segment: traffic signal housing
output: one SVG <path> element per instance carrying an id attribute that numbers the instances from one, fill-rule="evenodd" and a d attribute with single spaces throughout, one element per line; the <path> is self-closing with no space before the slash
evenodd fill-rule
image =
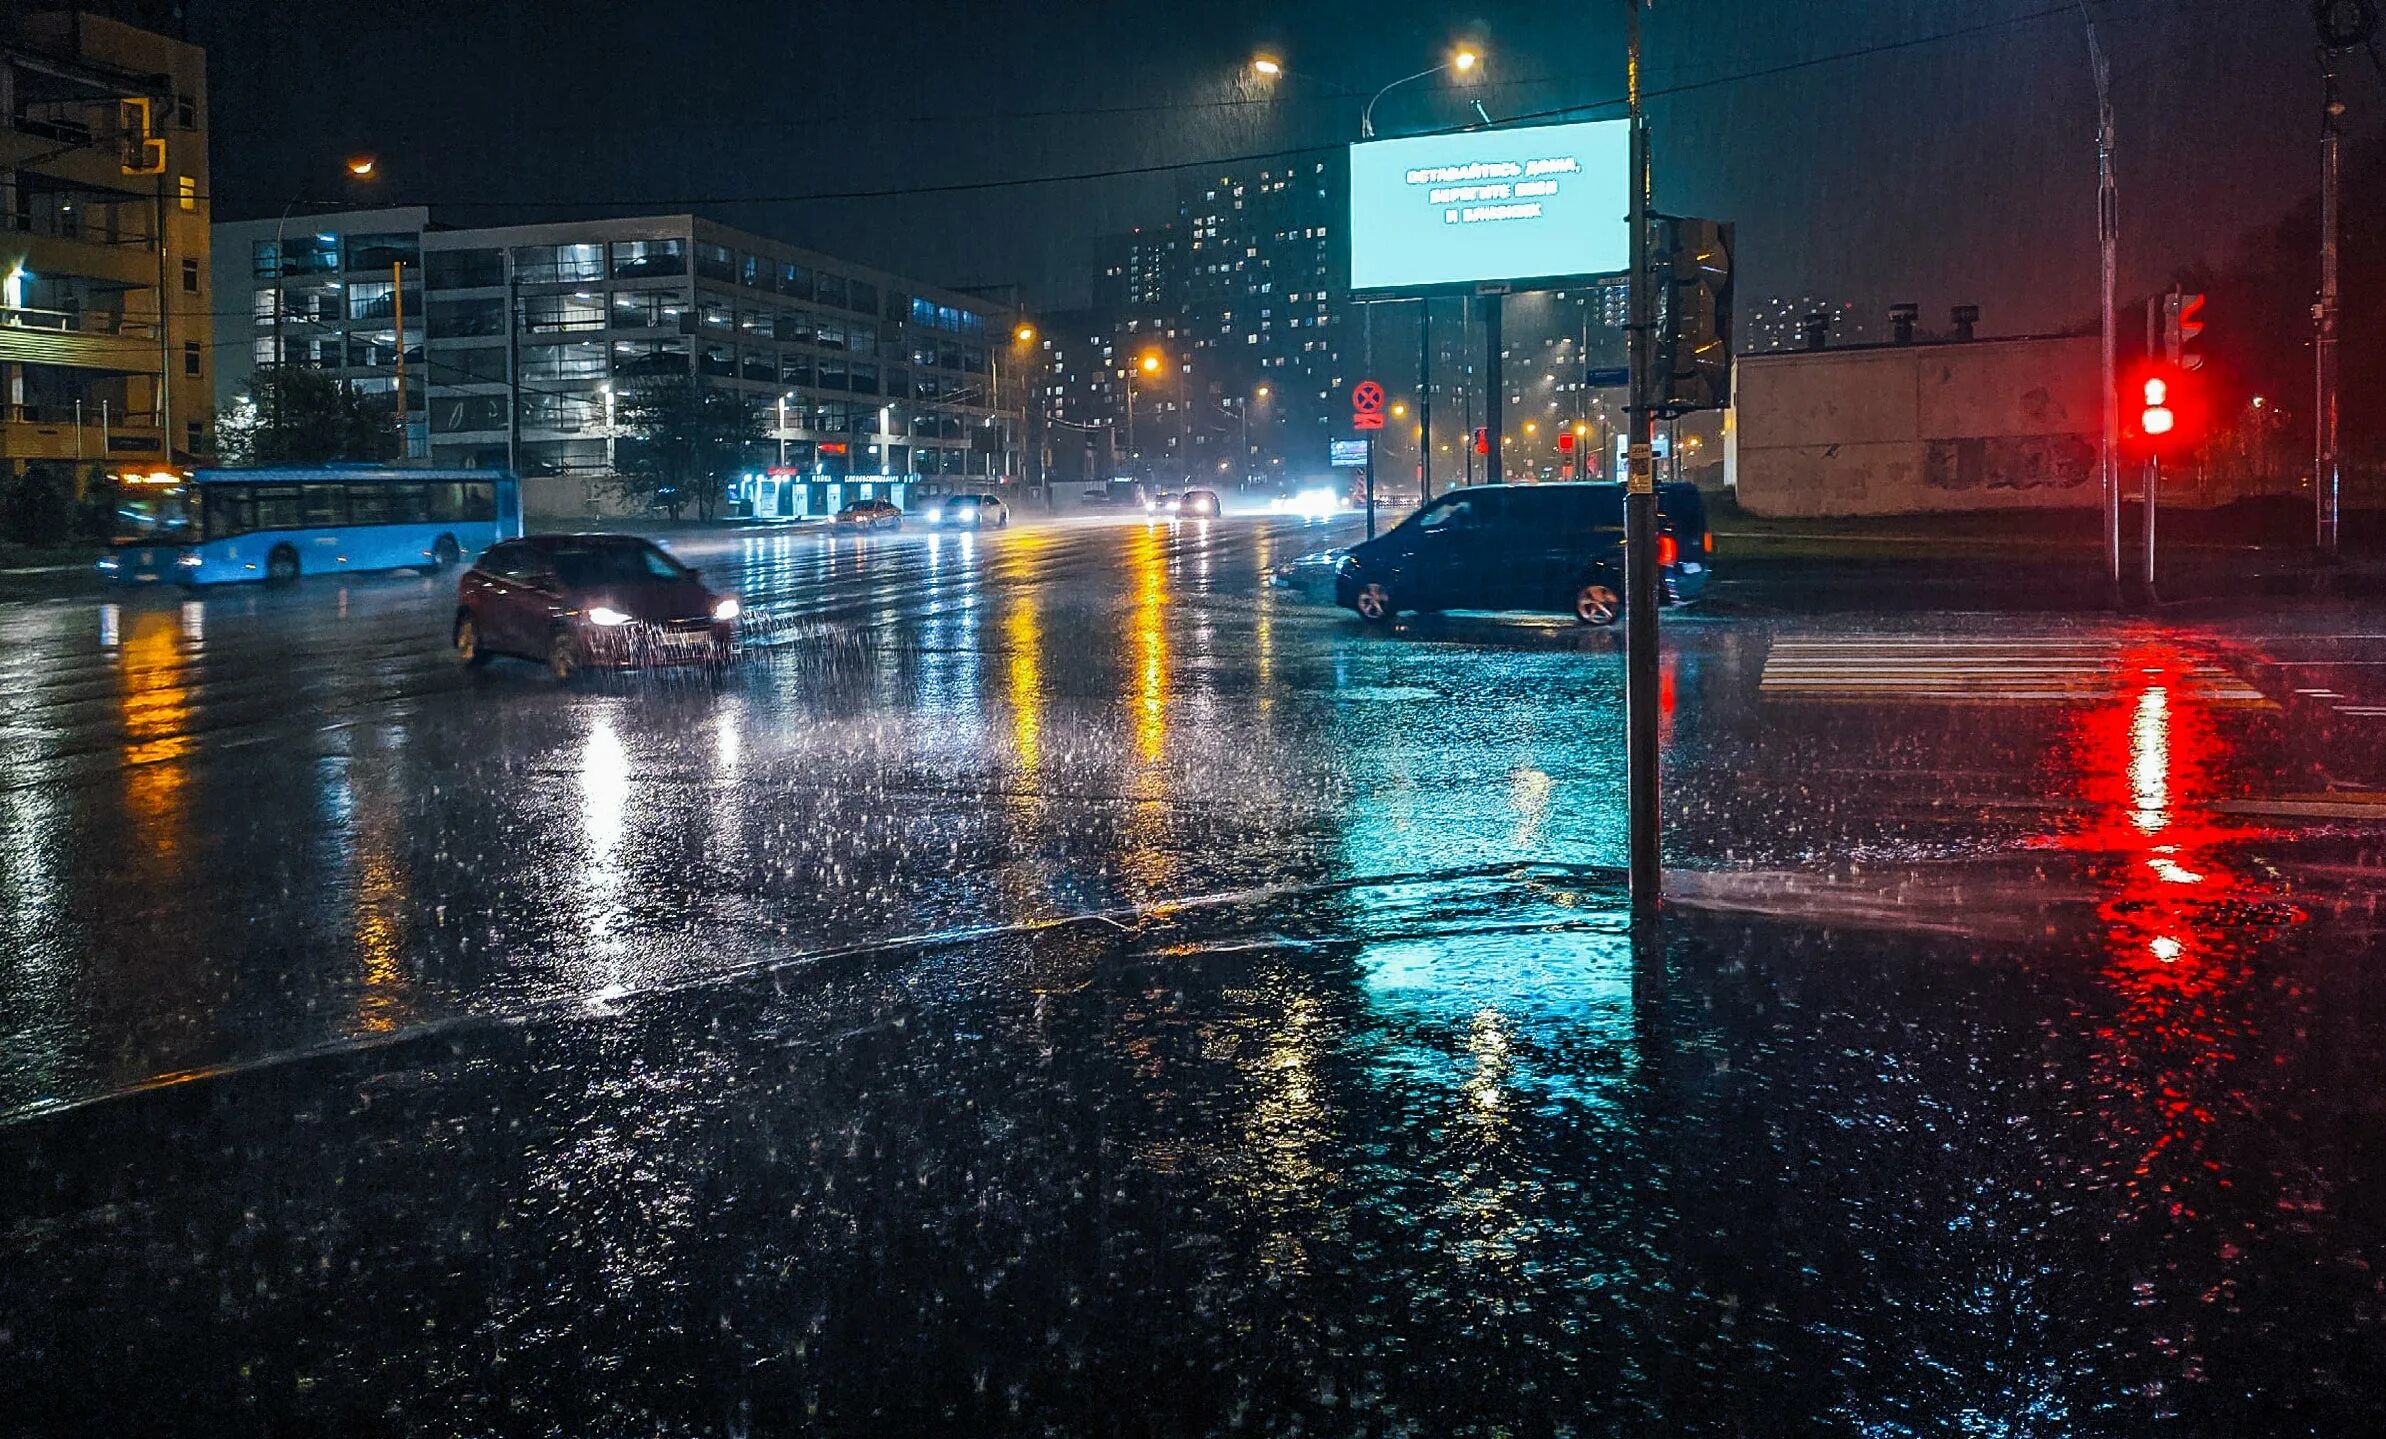
<path id="1" fill-rule="evenodd" d="M 2124 380 L 2122 397 L 2125 437 L 2143 453 L 2165 459 L 2193 449 L 2204 437 L 2205 419 L 2201 402 L 2201 389 L 2190 371 L 2161 359 L 2142 364 Z"/>
<path id="2" fill-rule="evenodd" d="M 2200 317 L 2207 298 L 2204 294 L 2173 291 L 2163 297 L 2162 348 L 2166 362 L 2182 371 L 2196 371 L 2203 367 L 2205 358 L 2197 347 L 2206 325 Z"/>
<path id="3" fill-rule="evenodd" d="M 1650 403 L 1658 413 L 1671 415 L 1729 407 L 1731 390 L 1734 226 L 1706 219 L 1665 217 L 1660 220 L 1658 276 L 1663 304 L 1653 355 Z"/>

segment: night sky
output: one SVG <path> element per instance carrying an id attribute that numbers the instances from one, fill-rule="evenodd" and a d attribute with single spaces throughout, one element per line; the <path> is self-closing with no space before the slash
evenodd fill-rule
<path id="1" fill-rule="evenodd" d="M 1622 94 L 1622 5 L 1425 5 L 1404 0 L 1112 5 L 705 0 L 660 4 L 416 0 L 380 7 L 193 0 L 191 33 L 211 50 L 218 218 L 273 215 L 293 196 L 340 202 L 339 156 L 370 148 L 389 175 L 374 200 L 428 203 L 459 224 L 687 208 L 831 252 L 948 283 L 1020 282 L 1044 306 L 1084 300 L 1091 236 L 1167 217 L 1172 167 L 1335 146 L 1354 136 L 1366 93 L 1443 58 L 1453 37 L 1473 37 L 1491 58 L 1479 86 L 1411 85 L 1385 100 L 1376 117 L 1385 134 L 1458 123 L 1470 96 L 1501 118 L 1598 104 Z M 1990 333 L 2057 327 L 2094 313 L 2094 97 L 2076 7 L 2040 0 L 1661 0 L 1647 23 L 1660 208 L 1739 222 L 1744 294 L 1808 293 L 1867 302 L 1981 303 Z M 2115 63 L 2127 287 L 2149 287 L 2197 256 L 2216 257 L 2313 188 L 2319 84 L 2302 0 L 2110 0 L 2092 5 Z M 887 197 L 828 197 L 1141 168 L 1156 173 Z M 2386 106 L 2374 69 L 2348 69 L 2357 134 Z M 1270 91 L 1252 88 L 1243 66 L 1258 47 L 1280 54 L 1293 73 Z"/>

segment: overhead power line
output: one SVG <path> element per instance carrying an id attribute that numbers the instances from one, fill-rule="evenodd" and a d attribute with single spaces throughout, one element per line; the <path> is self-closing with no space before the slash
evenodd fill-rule
<path id="1" fill-rule="evenodd" d="M 1117 166 L 1038 175 L 920 185 L 871 187 L 772 194 L 725 194 L 629 197 L 603 200 L 439 199 L 410 201 L 446 210 L 491 209 L 521 211 L 681 211 L 724 207 L 898 199 L 1094 182 L 1300 159 L 1342 151 L 1343 143 L 1273 149 L 1130 166 Z M 1659 99 L 1777 77 L 1815 68 L 1956 41 L 2075 15 L 2076 4 L 2068 2 L 1934 32 L 1645 90 L 1645 98 Z M 1498 121 L 1499 129 L 1525 122 L 1553 120 L 1622 107 L 1627 102 L 1623 95 L 1522 113 Z M 335 202 L 302 200 L 305 207 L 359 208 L 352 199 Z M 1063 112 L 1091 116 L 1143 109 L 1136 106 Z"/>

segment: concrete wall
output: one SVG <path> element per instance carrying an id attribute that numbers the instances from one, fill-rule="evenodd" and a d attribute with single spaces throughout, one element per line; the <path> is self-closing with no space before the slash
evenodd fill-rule
<path id="1" fill-rule="evenodd" d="M 1984 341 L 1747 356 L 1738 361 L 1734 411 L 1727 426 L 1726 481 L 1749 512 L 1774 516 L 1839 516 L 2094 506 L 2098 502 L 2096 436 L 2100 415 L 2097 339 L 2084 337 Z"/>

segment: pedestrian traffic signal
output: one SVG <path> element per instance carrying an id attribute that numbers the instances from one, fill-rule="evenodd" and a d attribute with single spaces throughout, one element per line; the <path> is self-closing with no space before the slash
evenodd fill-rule
<path id="1" fill-rule="evenodd" d="M 2163 355 L 2168 364 L 2182 371 L 2194 371 L 2202 368 L 2205 358 L 2195 347 L 2206 326 L 2200 317 L 2207 298 L 2203 293 L 2190 294 L 2174 291 L 2163 297 Z"/>
<path id="2" fill-rule="evenodd" d="M 1488 429 L 1484 427 L 1477 427 L 1474 432 L 1474 450 L 1477 455 L 1487 455 L 1489 451 Z"/>
<path id="3" fill-rule="evenodd" d="M 1671 415 L 1726 407 L 1730 404 L 1734 226 L 1710 220 L 1667 217 L 1661 220 L 1661 244 L 1658 274 L 1663 311 L 1657 331 L 1650 400 L 1657 413 Z"/>
<path id="4" fill-rule="evenodd" d="M 2165 363 L 2151 362 L 2136 372 L 2125 386 L 2125 416 L 2129 416 L 2128 437 L 2149 454 L 2166 455 L 2190 448 L 2200 439 L 2201 425 L 2196 407 L 2197 389 L 2188 372 Z"/>
<path id="5" fill-rule="evenodd" d="M 1557 444 L 1560 452 L 1569 455 L 1574 451 L 1577 437 L 1570 431 L 1560 431 Z"/>

